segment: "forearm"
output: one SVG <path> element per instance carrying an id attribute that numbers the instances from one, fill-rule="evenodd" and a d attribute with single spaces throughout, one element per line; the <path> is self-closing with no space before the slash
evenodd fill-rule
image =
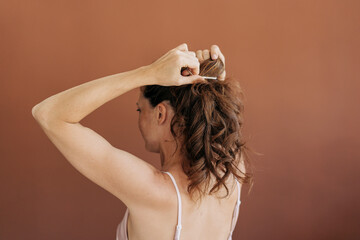
<path id="1" fill-rule="evenodd" d="M 102 105 L 111 100 L 135 88 L 145 85 L 155 84 L 149 72 L 148 66 L 144 66 L 130 71 L 111 75 L 99 78 L 74 87 L 54 95 L 37 104 L 32 110 L 34 117 L 39 117 L 40 121 L 62 121 L 70 123 L 78 123 L 86 116 Z"/>

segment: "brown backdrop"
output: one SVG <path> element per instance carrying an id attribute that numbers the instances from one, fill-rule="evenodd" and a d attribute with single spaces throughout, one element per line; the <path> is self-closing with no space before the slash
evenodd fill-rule
<path id="1" fill-rule="evenodd" d="M 234 233 L 234 240 L 287 239 L 359 239 L 360 196 L 359 189 L 360 152 L 359 127 L 360 5 L 360 1 L 330 0 L 186 1 L 0 1 L 1 22 L 0 52 L 1 68 L 1 106 L 0 239 L 115 239 L 116 227 L 124 215 L 125 204 L 87 179 L 71 166 L 45 135 L 32 117 L 31 110 L 33 106 L 51 95 L 93 79 L 133 69 L 150 63 L 172 48 L 184 42 L 188 44 L 190 50 L 205 49 L 214 44 L 219 45 L 226 57 L 227 75 L 239 78 L 246 94 L 245 134 L 250 139 L 249 144 L 264 156 L 253 156 L 256 166 L 255 186 L 249 196 L 243 188 L 239 220 Z M 101 107 L 84 119 L 82 123 L 98 132 L 117 147 L 128 151 L 159 167 L 159 156 L 145 151 L 143 141 L 137 127 L 136 104 L 138 89 L 127 93 Z"/>

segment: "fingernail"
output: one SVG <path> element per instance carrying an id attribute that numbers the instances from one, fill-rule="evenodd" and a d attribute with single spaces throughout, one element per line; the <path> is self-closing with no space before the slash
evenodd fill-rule
<path id="1" fill-rule="evenodd" d="M 212 59 L 216 59 L 217 57 L 216 53 L 215 55 L 214 53 L 212 56 Z"/>

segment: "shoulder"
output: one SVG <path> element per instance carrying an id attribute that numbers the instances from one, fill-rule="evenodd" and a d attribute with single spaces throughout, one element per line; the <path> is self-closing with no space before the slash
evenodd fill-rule
<path id="1" fill-rule="evenodd" d="M 147 210 L 151 211 L 155 210 L 164 209 L 168 209 L 173 207 L 176 196 L 176 191 L 174 186 L 171 180 L 169 175 L 159 170 L 155 172 L 154 180 L 151 185 L 148 185 L 148 191 L 139 194 L 139 197 L 143 200 L 139 201 L 135 201 L 129 204 L 126 204 L 130 211 L 131 212 L 135 212 Z M 143 203 L 146 202 L 146 204 Z M 174 194 L 175 191 L 175 196 Z"/>

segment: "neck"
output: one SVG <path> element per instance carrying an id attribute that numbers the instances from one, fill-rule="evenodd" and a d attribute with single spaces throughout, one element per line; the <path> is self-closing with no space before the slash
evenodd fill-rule
<path id="1" fill-rule="evenodd" d="M 179 155 L 180 148 L 180 143 L 177 150 L 174 154 L 174 152 L 176 148 L 176 144 L 175 142 L 165 141 L 160 144 L 160 153 L 161 167 L 161 171 L 169 171 L 174 172 L 183 171 L 182 168 L 181 164 L 183 160 L 183 157 Z"/>

